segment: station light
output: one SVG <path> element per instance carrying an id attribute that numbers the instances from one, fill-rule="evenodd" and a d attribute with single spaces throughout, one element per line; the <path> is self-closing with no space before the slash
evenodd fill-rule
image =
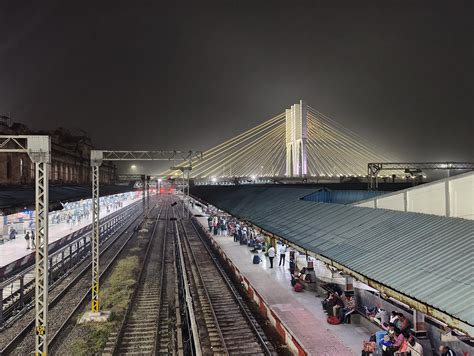
<path id="1" fill-rule="evenodd" d="M 257 177 L 254 175 L 252 175 L 251 178 L 251 180 L 255 181 Z"/>
<path id="2" fill-rule="evenodd" d="M 213 177 L 211 178 L 212 182 L 216 182 L 217 180 L 217 178 Z"/>

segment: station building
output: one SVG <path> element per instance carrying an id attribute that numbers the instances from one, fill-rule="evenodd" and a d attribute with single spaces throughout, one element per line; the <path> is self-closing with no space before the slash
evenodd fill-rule
<path id="1" fill-rule="evenodd" d="M 74 134 L 64 128 L 48 131 L 39 131 L 30 129 L 22 123 L 11 123 L 9 118 L 5 116 L 0 116 L 0 135 L 49 135 L 51 138 L 51 147 L 52 151 L 51 156 L 50 183 L 62 185 L 86 185 L 91 183 L 90 152 L 93 148 L 91 140 L 86 133 Z M 9 186 L 15 186 L 30 185 L 34 183 L 34 165 L 29 158 L 27 154 L 9 153 L 0 155 L 0 185 Z M 114 164 L 110 162 L 104 162 L 100 168 L 100 178 L 102 183 L 109 184 L 115 182 L 116 172 L 116 168 Z"/>

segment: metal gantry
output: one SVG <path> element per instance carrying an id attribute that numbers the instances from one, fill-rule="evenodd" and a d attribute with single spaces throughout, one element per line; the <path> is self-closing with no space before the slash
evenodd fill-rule
<path id="1" fill-rule="evenodd" d="M 168 161 L 183 160 L 202 159 L 202 151 L 118 151 L 96 150 L 91 150 L 92 185 L 93 199 L 93 216 L 92 255 L 92 276 L 91 299 L 91 311 L 94 313 L 100 313 L 99 282 L 99 219 L 100 207 L 99 203 L 100 167 L 103 161 L 157 161 L 164 160 Z M 145 189 L 148 184 L 145 176 L 144 189 L 144 200 L 145 198 Z M 144 215 L 145 213 L 145 205 L 144 207 Z"/>
<path id="2" fill-rule="evenodd" d="M 35 165 L 35 206 L 36 210 L 35 219 L 35 226 L 36 230 L 35 239 L 35 353 L 37 356 L 42 355 L 47 355 L 48 339 L 48 223 L 49 201 L 49 165 L 51 160 L 50 136 L 17 135 L 15 136 L 0 136 L 0 153 L 27 153 L 32 161 Z"/>
<path id="3" fill-rule="evenodd" d="M 383 170 L 396 171 L 398 170 L 403 172 L 407 171 L 416 170 L 424 171 L 422 170 L 474 170 L 474 163 L 468 162 L 379 162 L 375 163 L 368 163 L 368 181 L 369 189 L 378 189 L 378 173 Z"/>
<path id="4" fill-rule="evenodd" d="M 182 184 L 183 202 L 183 206 L 182 215 L 184 218 L 185 214 L 185 213 L 189 213 L 189 208 L 188 210 L 184 209 L 187 204 L 189 196 L 190 186 L 190 173 L 192 170 L 192 162 L 193 161 L 189 160 L 189 165 L 187 166 L 182 166 L 170 167 L 171 170 L 178 170 L 182 172 Z"/>

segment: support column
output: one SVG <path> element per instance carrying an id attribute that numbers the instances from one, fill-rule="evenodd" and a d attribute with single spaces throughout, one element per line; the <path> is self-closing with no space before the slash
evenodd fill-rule
<path id="1" fill-rule="evenodd" d="M 91 311 L 95 313 L 100 312 L 99 297 L 99 244 L 100 228 L 99 224 L 100 214 L 100 208 L 99 183 L 100 185 L 99 172 L 100 166 L 94 165 L 92 168 L 92 203 L 93 207 L 92 211 L 93 229 L 91 240 L 92 261 L 91 302 Z"/>
<path id="2" fill-rule="evenodd" d="M 149 188 L 150 176 L 146 176 L 146 193 L 147 207 L 146 205 L 147 211 L 149 210 L 150 200 L 150 193 Z"/>
<path id="3" fill-rule="evenodd" d="M 450 217 L 452 216 L 451 211 L 451 199 L 450 184 L 450 180 L 446 180 L 445 185 L 445 209 L 446 217 Z"/>
<path id="4" fill-rule="evenodd" d="M 19 286 L 20 292 L 20 307 L 23 308 L 24 306 L 24 276 L 23 274 L 20 278 L 20 288 Z"/>
<path id="5" fill-rule="evenodd" d="M 354 279 L 353 277 L 348 275 L 344 275 L 345 281 L 345 288 L 344 292 L 347 294 L 352 295 L 354 295 L 354 289 L 353 282 L 354 284 Z"/>
<path id="6" fill-rule="evenodd" d="M 100 169 L 103 159 L 103 153 L 100 151 L 91 151 L 92 197 L 92 233 L 91 240 L 92 262 L 91 298 L 91 313 L 100 313 L 99 292 L 99 253 L 100 221 L 100 197 L 99 193 L 100 177 Z"/>
<path id="7" fill-rule="evenodd" d="M 425 314 L 415 309 L 413 309 L 413 328 L 415 336 L 418 337 L 427 336 L 427 334 L 425 322 Z"/>
<path id="8" fill-rule="evenodd" d="M 0 287 L 0 326 L 3 326 L 4 322 L 3 309 L 3 288 Z"/>
<path id="9" fill-rule="evenodd" d="M 48 148 L 44 151 L 39 149 L 40 152 L 30 153 L 31 158 L 35 164 L 35 193 L 36 197 L 35 210 L 35 225 L 36 229 L 35 242 L 35 343 L 35 347 L 36 355 L 47 355 L 48 341 L 47 342 L 48 320 L 48 223 L 49 201 L 49 189 L 48 175 L 50 159 L 50 140 L 48 136 L 40 142 L 35 142 L 37 145 Z"/>
<path id="10" fill-rule="evenodd" d="M 143 220 L 145 220 L 146 216 L 146 175 L 142 175 L 142 182 L 143 188 L 142 193 L 142 197 L 143 215 Z"/>

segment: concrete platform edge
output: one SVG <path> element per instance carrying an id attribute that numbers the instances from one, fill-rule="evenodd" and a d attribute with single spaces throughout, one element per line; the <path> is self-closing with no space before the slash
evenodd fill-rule
<path id="1" fill-rule="evenodd" d="M 284 322 L 280 319 L 278 315 L 268 304 L 263 297 L 259 294 L 257 290 L 240 271 L 229 257 L 225 253 L 214 238 L 214 237 L 206 232 L 206 227 L 201 224 L 198 220 L 194 218 L 194 221 L 203 227 L 203 230 L 207 235 L 215 251 L 217 251 L 221 257 L 227 264 L 233 272 L 236 277 L 243 283 L 249 297 L 257 303 L 261 315 L 265 317 L 277 331 L 284 342 L 289 348 L 294 355 L 303 356 L 309 355 L 309 352 L 305 349 L 303 345 Z"/>

